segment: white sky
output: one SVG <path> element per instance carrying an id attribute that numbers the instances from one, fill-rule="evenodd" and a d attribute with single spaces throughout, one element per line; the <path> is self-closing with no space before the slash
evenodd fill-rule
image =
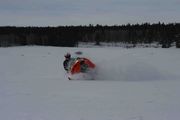
<path id="1" fill-rule="evenodd" d="M 8 25 L 21 26 L 47 26 L 70 25 L 85 25 L 94 24 L 111 25 L 118 24 L 118 25 L 130 23 L 133 24 L 138 23 L 140 24 L 146 22 L 154 23 L 161 22 L 169 23 L 174 22 L 180 22 L 180 0 L 0 0 L 0 26 Z"/>

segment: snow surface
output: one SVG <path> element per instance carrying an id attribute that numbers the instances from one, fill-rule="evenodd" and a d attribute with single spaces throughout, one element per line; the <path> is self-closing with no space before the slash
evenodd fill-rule
<path id="1" fill-rule="evenodd" d="M 115 47 L 93 48 L 77 48 L 57 47 L 27 46 L 25 47 L 20 47 L 0 48 L 0 120 L 180 120 L 180 114 L 180 53 L 179 49 L 172 48 L 168 49 L 156 48 L 138 48 L 128 49 Z M 62 65 L 64 55 L 67 51 L 73 53 L 77 51 L 83 51 L 82 56 L 90 58 L 97 66 L 96 80 L 68 80 Z"/>

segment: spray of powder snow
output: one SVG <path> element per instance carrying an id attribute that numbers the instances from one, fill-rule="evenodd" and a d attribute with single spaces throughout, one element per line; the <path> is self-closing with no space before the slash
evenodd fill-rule
<path id="1" fill-rule="evenodd" d="M 119 64 L 115 65 L 109 65 L 102 63 L 100 63 L 97 65 L 98 69 L 96 75 L 96 79 L 99 80 L 107 80 L 124 81 L 143 81 L 154 80 L 165 79 L 165 75 L 163 75 L 155 68 L 147 64 L 138 62 L 136 63 L 131 63 L 128 65 L 123 65 Z"/>
<path id="2" fill-rule="evenodd" d="M 114 51 L 113 50 L 114 54 L 104 55 L 105 54 L 100 54 L 94 57 L 93 61 L 94 59 L 96 66 L 96 71 L 94 75 L 95 80 L 122 81 L 140 81 L 159 80 L 165 80 L 174 77 L 175 80 L 175 76 L 167 71 L 163 71 L 160 66 L 164 65 L 161 63 L 151 63 L 147 60 L 143 59 L 144 55 L 142 54 L 136 54 L 133 52 L 122 51 L 122 54 L 120 51 L 120 54 L 116 53 L 114 53 L 118 51 Z M 153 54 L 150 53 L 148 59 L 152 59 L 151 58 Z"/>
<path id="3" fill-rule="evenodd" d="M 97 75 L 96 73 L 96 69 L 93 69 L 89 70 L 89 71 L 85 73 L 81 73 L 72 75 L 68 75 L 70 79 L 75 80 L 95 80 Z"/>

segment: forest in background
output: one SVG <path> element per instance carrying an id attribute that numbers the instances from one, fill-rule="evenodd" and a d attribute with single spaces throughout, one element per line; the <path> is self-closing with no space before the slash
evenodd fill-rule
<path id="1" fill-rule="evenodd" d="M 29 45 L 35 45 L 52 46 L 73 47 L 78 46 L 79 41 L 80 42 L 93 42 L 97 45 L 101 45 L 101 42 L 114 43 L 133 44 L 131 45 L 136 46 L 136 44 L 147 44 L 156 43 L 162 46 L 162 48 L 167 48 L 171 47 L 172 44 L 175 43 L 176 47 L 180 49 L 180 23 L 170 23 L 168 24 L 160 23 L 161 22 L 154 24 L 147 23 L 141 24 L 136 24 L 116 25 L 112 26 L 102 25 L 98 25 L 100 24 L 94 25 L 90 24 L 87 26 L 68 26 L 46 27 L 25 27 L 5 26 L 1 26 L 0 29 L 0 47 L 18 46 Z"/>

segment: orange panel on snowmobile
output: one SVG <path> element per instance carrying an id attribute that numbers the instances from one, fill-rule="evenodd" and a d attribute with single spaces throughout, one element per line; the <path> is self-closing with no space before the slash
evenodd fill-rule
<path id="1" fill-rule="evenodd" d="M 82 72 L 81 71 L 81 61 L 84 61 L 85 64 L 89 66 L 87 67 L 92 69 L 95 68 L 95 64 L 90 61 L 90 60 L 86 58 L 82 58 L 78 60 L 73 64 L 73 65 L 71 69 L 71 74 L 74 74 Z"/>
<path id="2" fill-rule="evenodd" d="M 74 65 L 72 66 L 71 70 L 71 74 L 79 73 L 80 71 L 80 61 L 76 61 Z"/>

